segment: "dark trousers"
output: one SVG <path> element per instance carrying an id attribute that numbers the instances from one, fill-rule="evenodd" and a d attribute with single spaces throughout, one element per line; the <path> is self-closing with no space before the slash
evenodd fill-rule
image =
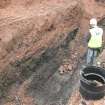
<path id="1" fill-rule="evenodd" d="M 92 48 L 88 48 L 86 59 L 86 63 L 89 64 L 94 64 L 96 62 L 96 58 L 98 55 L 100 50 L 98 49 L 100 48 L 94 48 L 96 49 Z"/>

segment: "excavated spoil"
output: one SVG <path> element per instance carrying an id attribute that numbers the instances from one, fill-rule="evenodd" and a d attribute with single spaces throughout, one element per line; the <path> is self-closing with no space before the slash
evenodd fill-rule
<path id="1" fill-rule="evenodd" d="M 88 27 L 88 22 L 90 18 L 94 16 L 98 17 L 98 19 L 102 19 L 104 16 L 104 9 L 100 6 L 98 11 L 96 10 L 98 2 L 96 3 L 93 2 L 94 0 L 79 0 L 38 0 L 1 0 L 0 9 L 0 68 L 0 104 L 3 105 L 62 105 L 66 105 L 67 101 L 77 86 L 79 77 L 79 72 L 78 63 L 80 67 L 80 57 L 84 56 L 85 50 L 82 41 L 83 35 L 85 31 Z M 64 73 L 64 75 L 60 75 L 58 71 L 64 60 L 66 59 L 71 66 L 72 70 L 68 72 Z M 79 104 L 77 102 L 71 105 Z M 74 97 L 78 100 L 79 98 Z M 83 3 L 81 6 L 81 2 Z"/>
<path id="2" fill-rule="evenodd" d="M 58 69 L 64 59 L 70 57 L 70 48 L 69 48 L 71 41 L 75 38 L 78 31 L 78 29 L 77 29 L 72 32 L 68 33 L 68 35 L 65 40 L 64 40 L 57 46 L 53 48 L 49 48 L 44 52 L 41 57 L 37 59 L 32 57 L 33 58 L 28 59 L 23 62 L 20 62 L 16 63 L 15 68 L 17 67 L 17 70 L 19 67 L 19 71 L 17 72 L 20 72 L 19 78 L 15 78 L 17 79 L 13 81 L 15 85 L 15 81 L 19 86 L 22 82 L 24 85 L 24 82 L 23 81 L 27 79 L 28 83 L 26 87 L 28 88 L 24 88 L 25 93 L 26 97 L 27 95 L 34 98 L 33 100 L 33 104 L 31 105 L 53 105 L 51 104 L 58 105 L 65 105 L 71 94 L 72 93 L 73 85 L 70 85 L 75 83 L 79 73 L 76 73 L 79 71 L 75 70 L 79 67 L 77 66 L 75 66 L 74 70 L 68 73 L 63 75 L 63 76 L 59 74 Z M 79 63 L 77 59 L 75 62 L 77 63 L 76 65 Z M 77 75 L 75 78 L 74 79 L 74 75 Z M 10 81 L 8 79 L 8 82 L 12 82 Z M 7 82 L 7 87 L 8 85 L 8 83 Z M 12 100 L 11 97 L 10 100 Z M 20 103 L 22 103 L 21 101 Z"/>
<path id="3" fill-rule="evenodd" d="M 64 75 L 63 77 L 59 75 L 58 70 L 59 66 L 63 63 L 63 59 L 67 59 L 71 56 L 70 51 L 71 49 L 69 48 L 73 39 L 76 37 L 79 25 L 80 25 L 80 21 L 79 21 L 82 15 L 82 12 L 78 0 L 74 0 L 71 4 L 69 0 L 67 1 L 54 1 L 51 3 L 52 1 L 43 1 L 42 3 L 35 1 L 34 0 L 35 4 L 39 5 L 41 7 L 35 7 L 30 4 L 31 6 L 29 7 L 25 6 L 26 1 L 22 0 L 22 3 L 20 0 L 16 6 L 16 1 L 11 1 L 11 3 L 6 7 L 1 6 L 3 7 L 0 10 L 1 14 L 0 21 L 0 34 L 1 32 L 0 41 L 1 39 L 0 46 L 0 65 L 2 65 L 0 68 L 0 96 L 2 105 L 8 104 L 13 104 L 17 105 L 18 101 L 22 99 L 22 95 L 25 100 L 28 97 L 34 100 L 32 104 L 27 102 L 23 103 L 26 105 L 35 105 L 35 103 L 40 104 L 38 105 L 53 103 L 59 103 L 60 100 L 63 100 L 60 102 L 66 103 L 69 97 L 72 90 L 72 89 L 71 85 L 66 83 L 71 83 L 72 79 L 71 79 L 76 67 L 74 67 L 74 71 L 68 73 L 66 77 Z M 27 89 L 23 86 L 28 80 Z M 24 92 L 26 93 L 21 93 L 21 87 Z M 7 10 L 12 11 L 10 15 Z M 18 99 L 18 95 L 20 95 L 21 99 Z M 74 63 L 78 63 L 77 59 Z M 40 91 L 41 86 L 43 89 Z M 70 91 L 67 89 L 71 88 L 71 90 Z M 25 8 L 26 9 L 29 8 L 26 12 Z M 52 89 L 50 89 L 50 86 L 52 86 Z M 56 84 L 55 87 L 54 86 L 53 88 L 54 84 Z M 47 100 L 48 98 L 49 96 L 49 101 Z M 55 88 L 55 92 L 53 91 Z M 58 91 L 58 96 L 57 94 Z M 56 99 L 54 98 L 57 97 Z"/>
<path id="4" fill-rule="evenodd" d="M 59 74 L 58 69 L 61 64 L 62 64 L 63 60 L 69 58 L 70 56 L 70 48 L 69 48 L 71 41 L 75 38 L 78 31 L 78 29 L 77 29 L 72 32 L 68 33 L 68 35 L 65 40 L 62 41 L 58 46 L 51 48 L 49 48 L 38 58 L 37 59 L 33 57 L 26 60 L 25 61 L 17 62 L 15 65 L 16 70 L 20 70 L 16 72 L 20 73 L 19 76 L 20 77 L 14 78 L 14 82 L 13 80 L 12 82 L 10 78 L 6 78 L 8 79 L 6 86 L 7 84 L 6 91 L 3 85 L 3 89 L 6 93 L 7 88 L 9 84 L 15 84 L 22 85 L 22 82 L 24 86 L 24 82 L 27 78 L 28 83 L 26 87 L 28 88 L 24 88 L 24 89 L 26 96 L 29 96 L 35 98 L 33 99 L 33 103 L 32 105 L 36 104 L 37 105 L 52 105 L 52 104 L 56 105 L 60 104 L 58 105 L 66 104 L 72 92 L 73 87 L 74 86 L 70 84 L 74 84 L 77 80 L 75 79 L 78 77 L 77 73 L 78 71 L 76 70 L 78 66 L 76 66 L 75 66 L 74 70 L 64 75 L 63 76 Z M 78 63 L 76 65 L 79 63 L 77 59 L 74 63 Z M 76 78 L 73 78 L 74 75 L 77 75 Z M 10 100 L 12 100 L 11 97 Z M 20 103 L 22 103 L 21 101 Z M 2 90 L 2 87 L 1 88 Z"/>
<path id="5" fill-rule="evenodd" d="M 0 0 L 0 9 L 7 7 L 11 2 L 11 0 Z"/>

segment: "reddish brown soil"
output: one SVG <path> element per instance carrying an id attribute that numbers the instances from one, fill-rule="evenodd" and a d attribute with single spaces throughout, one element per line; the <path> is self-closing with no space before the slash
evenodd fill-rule
<path id="1" fill-rule="evenodd" d="M 35 56 L 36 57 L 41 56 L 42 53 L 46 51 L 47 48 L 51 48 L 61 44 L 59 43 L 67 37 L 67 33 L 72 31 L 76 28 L 79 27 L 80 29 L 74 41 L 70 43 L 71 53 L 70 57 L 71 59 L 69 60 L 73 61 L 72 57 L 74 56 L 75 60 L 81 56 L 83 56 L 86 51 L 82 43 L 82 38 L 84 34 L 84 33 L 88 31 L 89 23 L 89 19 L 92 17 L 97 17 L 98 20 L 102 19 L 105 15 L 105 7 L 94 2 L 94 0 L 42 0 L 44 1 L 38 0 L 1 0 L 0 3 L 0 56 L 0 67 L 1 77 L 9 76 L 13 79 L 18 75 L 21 76 L 18 72 L 15 76 L 13 72 L 14 70 L 13 66 L 16 61 L 21 61 L 31 56 Z M 21 103 L 24 105 L 35 105 L 33 101 L 33 97 L 27 96 L 26 93 L 26 89 L 29 83 L 30 83 L 30 79 L 25 81 L 20 85 L 16 84 L 11 86 L 9 90 L 9 95 L 6 99 L 6 102 L 4 99 L 2 105 L 16 105 Z M 72 96 L 70 99 L 70 105 L 79 105 L 80 101 L 80 96 L 78 92 L 74 91 Z M 96 102 L 91 102 L 95 104 L 92 105 L 103 105 L 103 99 L 102 101 Z"/>
<path id="2" fill-rule="evenodd" d="M 22 74 L 21 73 L 17 71 L 21 69 L 20 66 L 18 69 L 14 68 L 15 62 L 19 61 L 24 62 L 22 61 L 30 57 L 39 57 L 49 48 L 53 48 L 57 46 L 67 37 L 67 33 L 72 31 L 79 26 L 80 21 L 79 21 L 82 15 L 81 11 L 80 4 L 77 0 L 75 0 L 71 2 L 68 0 L 67 1 L 63 0 L 55 0 L 51 1 L 47 0 L 42 1 L 30 0 L 32 1 L 26 0 L 16 0 L 12 0 L 7 2 L 2 0 L 0 7 L 0 58 L 0 69 L 0 74 L 1 79 L 4 78 L 1 83 L 1 88 L 5 87 L 3 82 L 6 82 L 10 80 L 19 80 L 22 78 L 18 77 Z M 24 104 L 22 105 L 34 105 L 32 97 L 27 96 L 25 93 L 26 84 L 30 81 L 26 81 L 20 86 L 18 83 L 9 87 L 9 95 L 6 99 L 6 101 L 3 101 L 3 104 L 11 105 L 15 105 L 19 103 L 19 102 Z"/>
<path id="3" fill-rule="evenodd" d="M 13 61 L 17 59 L 21 59 L 25 56 L 28 56 L 33 53 L 37 53 L 38 49 L 39 51 L 41 47 L 46 49 L 49 44 L 52 43 L 52 40 L 55 39 L 57 40 L 57 37 L 54 36 L 62 31 L 60 30 L 63 30 L 62 33 L 65 32 L 72 30 L 76 27 L 78 23 L 78 19 L 73 19 L 67 18 L 66 20 L 66 17 L 71 17 L 69 16 L 68 15 L 69 11 L 76 5 L 78 5 L 78 2 L 74 1 L 74 3 L 70 4 L 69 3 L 62 0 L 56 0 L 54 1 L 44 1 L 40 3 L 41 2 L 34 1 L 36 6 L 35 7 L 33 2 L 32 5 L 27 9 L 22 5 L 27 2 L 23 1 L 18 1 L 18 4 L 15 4 L 16 1 L 12 1 L 10 5 L 6 8 L 0 9 L 0 14 L 1 14 L 0 18 L 1 22 L 0 27 L 0 31 L 1 35 L 0 36 L 1 40 L 0 44 L 1 46 L 0 51 L 1 55 L 0 53 L 1 64 L 5 62 L 6 62 L 6 60 L 10 58 L 11 54 L 14 55 L 13 60 Z M 74 14 L 73 12 L 74 17 L 78 12 Z M 58 38 L 59 38 L 60 35 L 58 35 Z M 51 30 L 50 32 L 50 28 L 52 28 Z M 79 9 L 75 10 L 78 11 L 78 10 Z M 56 15 L 59 14 L 59 16 Z M 3 57 L 3 61 L 2 59 Z"/>

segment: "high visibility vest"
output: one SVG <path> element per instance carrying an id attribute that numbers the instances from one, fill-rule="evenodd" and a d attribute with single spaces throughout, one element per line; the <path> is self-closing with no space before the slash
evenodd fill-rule
<path id="1" fill-rule="evenodd" d="M 97 27 L 93 28 L 89 30 L 91 35 L 91 37 L 88 43 L 88 47 L 91 48 L 98 48 L 102 47 L 102 42 L 103 30 L 101 28 Z"/>

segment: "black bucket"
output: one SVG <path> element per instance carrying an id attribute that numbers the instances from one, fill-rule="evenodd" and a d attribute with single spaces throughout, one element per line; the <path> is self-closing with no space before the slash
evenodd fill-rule
<path id="1" fill-rule="evenodd" d="M 89 100 L 98 100 L 102 99 L 105 95 L 105 70 L 102 68 L 94 66 L 91 66 L 84 68 L 80 74 L 80 87 L 79 89 L 80 93 L 84 99 Z"/>

